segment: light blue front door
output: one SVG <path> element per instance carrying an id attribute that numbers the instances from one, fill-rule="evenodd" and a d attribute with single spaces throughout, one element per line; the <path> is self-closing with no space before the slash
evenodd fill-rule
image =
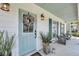
<path id="1" fill-rule="evenodd" d="M 30 53 L 36 49 L 36 15 L 34 15 L 34 14 L 24 10 L 20 9 L 19 10 L 19 34 L 18 32 L 19 36 L 19 55 L 28 55 L 26 54 Z"/>

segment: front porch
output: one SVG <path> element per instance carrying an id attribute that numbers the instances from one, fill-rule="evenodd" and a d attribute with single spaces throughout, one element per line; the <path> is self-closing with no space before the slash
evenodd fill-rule
<path id="1" fill-rule="evenodd" d="M 74 13 L 76 12 L 73 12 L 73 10 L 77 12 L 75 9 L 77 9 L 77 8 L 73 8 L 73 5 L 75 6 L 77 6 L 78 5 L 79 8 L 79 6 L 78 4 L 72 4 L 68 3 L 70 4 L 55 4 L 54 6 L 53 2 L 52 4 L 42 4 L 44 7 L 44 5 L 53 6 L 52 8 L 53 8 L 55 9 L 53 9 L 49 8 L 48 9 L 52 11 L 55 11 L 53 10 L 56 9 L 56 10 L 60 12 L 58 13 L 57 14 L 56 16 L 55 14 L 49 11 L 48 11 L 44 8 L 40 6 L 39 5 L 39 4 L 32 3 L 26 4 L 28 3 L 20 4 L 22 3 L 17 4 L 19 3 L 15 4 L 14 2 L 14 4 L 10 4 L 11 6 L 10 11 L 6 12 L 4 10 L 0 10 L 0 31 L 6 31 L 10 34 L 8 35 L 13 34 L 15 34 L 15 40 L 14 38 L 15 42 L 14 45 L 11 51 L 12 52 L 12 56 L 31 56 L 35 55 L 35 56 L 40 53 L 41 55 L 48 56 L 69 56 L 73 55 L 74 56 L 78 56 L 79 54 L 78 49 L 79 51 L 79 41 L 76 37 L 76 40 L 73 36 L 71 39 L 72 40 L 65 40 L 67 41 L 66 44 L 67 45 L 64 45 L 56 43 L 51 43 L 51 47 L 52 48 L 50 49 L 55 48 L 55 52 L 53 53 L 52 53 L 52 49 L 51 51 L 51 53 L 47 54 L 47 55 L 41 50 L 43 45 L 42 44 L 42 39 L 40 37 L 40 32 L 44 32 L 45 35 L 46 33 L 50 32 L 50 37 L 53 37 L 51 38 L 57 40 L 55 39 L 58 35 L 59 36 L 62 34 L 66 34 L 68 31 L 72 36 L 71 32 L 75 32 L 75 31 L 77 32 L 78 30 L 74 30 L 77 28 L 78 29 L 78 23 L 77 26 L 72 26 L 75 25 L 74 21 L 72 22 L 70 22 L 68 18 L 68 20 L 69 21 L 64 21 L 66 20 L 62 18 L 57 16 L 58 14 L 59 16 L 61 13 L 61 16 L 64 14 L 64 16 L 63 17 L 70 18 L 71 16 L 70 16 L 68 16 L 69 15 L 69 12 L 69 10 L 71 11 L 72 10 L 73 15 L 71 13 L 72 17 L 73 17 Z M 63 5 L 64 6 L 68 7 L 65 9 L 66 11 L 65 10 L 62 15 L 61 12 L 62 14 L 62 10 L 64 9 Z M 68 14 L 68 15 L 66 15 L 64 13 L 66 13 L 66 12 L 68 13 Z M 78 36 L 78 34 L 76 35 L 75 33 L 74 36 Z M 57 5 L 62 5 L 58 7 Z M 72 18 L 71 18 L 71 21 L 74 19 Z M 69 9 L 68 8 L 70 8 L 71 6 L 71 9 Z M 75 19 L 76 14 L 74 17 Z M 79 20 L 75 21 L 78 22 L 78 21 Z M 60 8 L 63 7 L 62 9 Z M 44 19 L 41 18 L 43 17 Z M 54 8 L 54 7 L 57 7 L 55 8 Z M 39 53 L 36 53 L 38 52 L 39 52 Z M 68 12 L 67 11 L 67 9 L 68 11 Z"/>
<path id="2" fill-rule="evenodd" d="M 66 45 L 63 45 L 58 43 L 54 43 L 54 45 L 52 42 L 51 46 L 52 48 L 56 48 L 55 49 L 54 53 L 50 52 L 50 53 L 46 55 L 41 49 L 39 52 L 40 54 L 44 56 L 79 56 L 79 50 L 78 52 L 79 48 L 79 38 L 75 37 L 71 37 L 71 39 L 66 41 Z"/>

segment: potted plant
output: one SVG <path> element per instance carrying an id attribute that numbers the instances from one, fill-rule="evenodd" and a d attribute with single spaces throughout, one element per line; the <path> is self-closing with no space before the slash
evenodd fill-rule
<path id="1" fill-rule="evenodd" d="M 50 45 L 51 41 L 50 33 L 45 34 L 41 32 L 40 31 L 40 35 L 43 43 L 43 51 L 47 54 L 50 52 L 50 48 L 49 43 Z"/>
<path id="2" fill-rule="evenodd" d="M 0 55 L 3 56 L 11 56 L 11 51 L 13 47 L 14 39 L 14 35 L 10 36 L 9 36 L 7 31 L 5 34 L 5 38 L 4 36 L 4 32 L 0 32 Z"/>

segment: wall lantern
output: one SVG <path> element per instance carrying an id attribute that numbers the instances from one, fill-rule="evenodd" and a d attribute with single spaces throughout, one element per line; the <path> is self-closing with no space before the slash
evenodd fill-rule
<path id="1" fill-rule="evenodd" d="M 8 3 L 1 3 L 0 6 L 1 4 L 0 8 L 1 10 L 6 11 L 10 11 L 10 4 Z"/>
<path id="2" fill-rule="evenodd" d="M 41 20 L 44 20 L 44 14 L 41 14 Z"/>

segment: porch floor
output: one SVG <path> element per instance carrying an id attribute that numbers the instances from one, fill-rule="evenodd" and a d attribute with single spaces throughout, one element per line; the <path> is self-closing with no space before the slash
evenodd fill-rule
<path id="1" fill-rule="evenodd" d="M 42 51 L 44 50 L 40 50 L 39 53 L 44 56 L 79 56 L 79 39 L 75 38 L 71 38 L 71 40 L 67 40 L 66 45 L 64 45 L 56 43 L 52 44 L 54 43 L 51 44 L 51 48 L 55 48 L 55 52 L 53 54 L 52 51 L 48 54 L 47 55 Z"/>

